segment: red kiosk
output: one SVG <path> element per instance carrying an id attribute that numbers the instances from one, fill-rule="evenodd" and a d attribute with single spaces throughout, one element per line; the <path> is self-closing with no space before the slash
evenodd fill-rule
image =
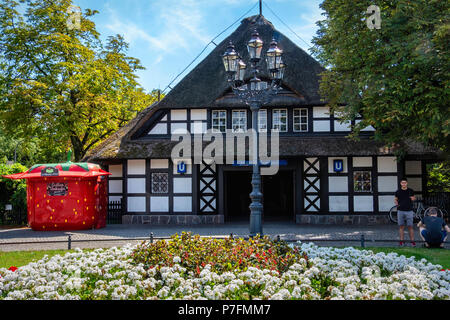
<path id="1" fill-rule="evenodd" d="M 39 164 L 22 173 L 4 176 L 11 179 L 27 179 L 27 193 L 28 223 L 31 228 L 36 231 L 59 230 L 79 230 L 105 227 L 107 214 L 107 177 L 110 173 L 102 170 L 98 164 L 84 163 L 73 163 L 69 161 L 61 164 Z"/>

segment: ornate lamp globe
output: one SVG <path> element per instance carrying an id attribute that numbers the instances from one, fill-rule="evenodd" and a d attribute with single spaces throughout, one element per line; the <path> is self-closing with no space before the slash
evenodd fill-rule
<path id="1" fill-rule="evenodd" d="M 235 50 L 235 48 L 231 41 L 226 51 L 222 57 L 226 72 L 234 75 L 238 70 L 238 60 L 240 59 L 238 54 Z"/>
<path id="2" fill-rule="evenodd" d="M 239 59 L 237 63 L 238 67 L 237 74 L 236 72 L 235 80 L 238 81 L 243 82 L 244 80 L 245 73 L 246 69 L 246 65 L 242 59 Z"/>
<path id="3" fill-rule="evenodd" d="M 277 80 L 282 80 L 284 77 L 285 70 L 286 68 L 286 64 L 283 62 L 281 62 L 279 67 L 278 69 L 274 69 L 270 70 L 270 74 L 272 78 L 272 79 Z"/>
<path id="4" fill-rule="evenodd" d="M 281 65 L 282 61 L 283 50 L 282 50 L 277 46 L 277 42 L 273 39 L 268 50 L 266 54 L 266 60 L 268 68 L 270 71 L 279 69 Z"/>
<path id="5" fill-rule="evenodd" d="M 252 36 L 247 45 L 248 50 L 250 57 L 251 61 L 257 61 L 261 58 L 262 48 L 264 43 L 263 42 L 259 37 L 259 33 L 255 29 L 252 34 Z"/>

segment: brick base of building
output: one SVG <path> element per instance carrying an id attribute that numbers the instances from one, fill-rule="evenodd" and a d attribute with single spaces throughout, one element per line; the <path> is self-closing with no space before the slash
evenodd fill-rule
<path id="1" fill-rule="evenodd" d="M 224 215 L 124 215 L 122 218 L 122 224 L 141 224 L 164 225 L 187 225 L 210 224 L 224 224 Z"/>
<path id="2" fill-rule="evenodd" d="M 296 215 L 296 223 L 299 224 L 324 225 L 378 225 L 391 224 L 388 215 L 340 215 L 308 214 Z"/>

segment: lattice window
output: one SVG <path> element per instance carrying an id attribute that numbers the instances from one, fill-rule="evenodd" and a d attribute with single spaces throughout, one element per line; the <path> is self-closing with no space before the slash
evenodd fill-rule
<path id="1" fill-rule="evenodd" d="M 213 132 L 225 132 L 226 130 L 227 123 L 226 118 L 226 111 L 224 110 L 213 110 L 212 113 L 212 128 Z"/>
<path id="2" fill-rule="evenodd" d="M 288 120 L 287 109 L 274 109 L 273 112 L 273 129 L 278 131 L 281 132 L 287 132 L 287 126 Z"/>
<path id="3" fill-rule="evenodd" d="M 354 174 L 354 191 L 357 192 L 371 192 L 372 190 L 371 172 L 369 171 L 355 171 Z"/>
<path id="4" fill-rule="evenodd" d="M 152 193 L 160 194 L 167 193 L 168 193 L 169 188 L 168 181 L 168 173 L 152 173 L 151 177 L 152 179 Z"/>
<path id="5" fill-rule="evenodd" d="M 267 130 L 267 111 L 266 109 L 262 109 L 258 111 L 258 120 L 259 132 L 266 132 Z"/>
<path id="6" fill-rule="evenodd" d="M 233 132 L 245 132 L 247 129 L 247 117 L 246 110 L 233 110 L 232 113 L 232 128 Z"/>
<path id="7" fill-rule="evenodd" d="M 304 108 L 300 109 L 294 109 L 293 118 L 293 128 L 295 132 L 307 132 L 308 130 L 308 109 Z"/>

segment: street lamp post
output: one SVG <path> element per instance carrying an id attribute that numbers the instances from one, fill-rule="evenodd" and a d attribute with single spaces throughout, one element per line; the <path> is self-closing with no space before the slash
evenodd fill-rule
<path id="1" fill-rule="evenodd" d="M 266 54 L 266 61 L 271 81 L 270 84 L 260 80 L 257 76 L 259 72 L 258 67 L 261 60 L 261 55 L 264 42 L 259 37 L 257 30 L 255 29 L 247 46 L 250 58 L 250 72 L 253 77 L 249 80 L 249 84 L 245 85 L 244 81 L 246 65 L 236 51 L 231 41 L 225 53 L 222 57 L 229 83 L 235 95 L 239 97 L 245 104 L 249 106 L 252 113 L 252 128 L 253 140 L 252 153 L 253 157 L 252 162 L 253 166 L 252 179 L 252 191 L 250 194 L 251 201 L 250 208 L 250 236 L 263 235 L 262 220 L 263 208 L 262 201 L 263 195 L 261 191 L 261 181 L 259 155 L 259 139 L 258 116 L 260 108 L 265 104 L 271 101 L 271 98 L 278 93 L 281 88 L 281 81 L 284 75 L 285 65 L 282 60 L 283 51 L 278 47 L 276 41 L 272 40 L 269 49 Z"/>

